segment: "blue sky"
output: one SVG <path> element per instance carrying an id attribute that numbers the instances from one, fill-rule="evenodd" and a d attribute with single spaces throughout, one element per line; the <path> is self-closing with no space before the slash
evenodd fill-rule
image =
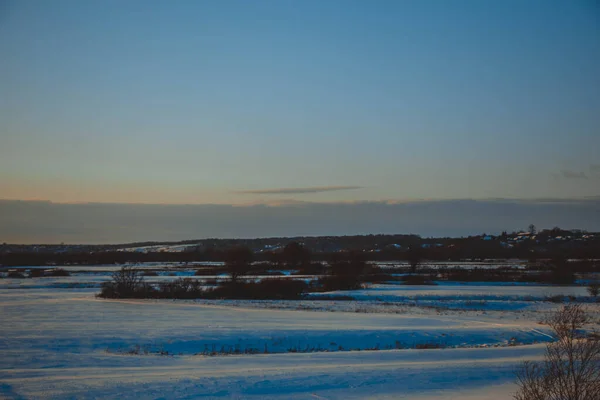
<path id="1" fill-rule="evenodd" d="M 0 198 L 68 202 L 243 204 L 304 201 L 331 202 L 432 199 L 545 198 L 576 198 L 600 195 L 600 6 L 595 1 L 474 1 L 340 1 L 78 1 L 1 1 L 0 9 Z"/>

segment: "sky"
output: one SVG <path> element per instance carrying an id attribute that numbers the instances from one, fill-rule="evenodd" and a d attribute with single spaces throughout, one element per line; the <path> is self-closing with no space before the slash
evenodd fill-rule
<path id="1" fill-rule="evenodd" d="M 211 205 L 257 207 L 279 208 L 275 214 L 301 206 L 336 206 L 335 210 L 364 205 L 426 204 L 497 204 L 498 199 L 542 206 L 549 199 L 573 205 L 592 199 L 583 220 L 565 219 L 566 224 L 582 223 L 600 229 L 600 212 L 595 201 L 600 195 L 600 5 L 595 0 L 455 0 L 384 0 L 156 1 L 0 0 L 0 200 L 48 201 L 58 205 L 96 204 Z M 0 240 L 32 240 L 36 229 L 47 231 L 42 221 L 28 234 L 0 233 Z M 383 219 L 379 225 L 365 224 L 355 227 L 358 231 L 403 229 L 403 225 L 390 225 Z M 219 219 L 211 222 L 209 230 L 233 236 L 251 234 L 251 230 L 223 230 Z M 0 221 L 15 209 L 0 202 Z M 20 210 L 22 220 L 30 220 L 33 214 Z M 56 240 L 50 229 L 44 240 Z M 405 227 L 420 230 L 418 222 Z M 344 231 L 332 225 L 330 231 Z"/>

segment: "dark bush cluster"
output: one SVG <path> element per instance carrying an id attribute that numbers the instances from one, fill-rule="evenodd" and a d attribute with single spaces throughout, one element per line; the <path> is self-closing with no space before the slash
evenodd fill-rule
<path id="1" fill-rule="evenodd" d="M 229 280 L 214 288 L 205 288 L 203 283 L 197 279 L 187 278 L 182 278 L 153 285 L 144 282 L 140 272 L 129 267 L 124 267 L 119 271 L 115 272 L 111 281 L 104 283 L 98 296 L 104 298 L 141 298 L 174 299 L 249 299 L 257 300 L 278 299 L 299 299 L 308 291 L 309 286 L 306 282 L 292 279 L 265 279 L 254 282 L 244 282 L 240 280 Z"/>
<path id="2" fill-rule="evenodd" d="M 331 275 L 329 276 L 323 276 L 317 280 L 314 286 L 315 291 L 324 292 L 328 292 L 344 290 L 354 290 L 359 289 L 363 287 L 361 281 L 351 276 L 345 275 L 337 276 Z"/>
<path id="3" fill-rule="evenodd" d="M 299 280 L 274 278 L 276 279 L 265 279 L 255 282 L 227 282 L 216 288 L 209 290 L 206 294 L 206 298 L 231 299 L 277 300 L 294 300 L 301 299 L 308 290 L 309 286 L 306 282 Z"/>
<path id="4" fill-rule="evenodd" d="M 225 252 L 225 265 L 230 275 L 231 281 L 235 282 L 242 276 L 247 274 L 251 269 L 251 264 L 253 260 L 253 252 L 249 248 L 245 247 L 234 247 Z"/>
<path id="5" fill-rule="evenodd" d="M 72 275 L 66 270 L 62 268 L 56 268 L 46 272 L 46 276 L 57 277 L 64 277 Z"/>
<path id="6" fill-rule="evenodd" d="M 386 281 L 391 279 L 390 275 L 386 273 L 379 267 L 365 261 L 362 254 L 350 252 L 341 258 L 332 260 L 329 264 L 328 269 L 329 274 L 318 279 L 315 286 L 315 291 L 320 291 L 325 292 L 343 290 L 354 290 L 362 288 L 365 283 L 370 283 Z"/>
<path id="7" fill-rule="evenodd" d="M 541 281 L 554 284 L 573 284 L 575 281 L 575 274 L 571 271 L 564 269 L 553 269 L 550 273 L 542 274 L 540 275 Z"/>
<path id="8" fill-rule="evenodd" d="M 177 299 L 190 299 L 203 298 L 205 293 L 202 286 L 201 282 L 195 279 L 187 278 L 180 278 L 173 281 L 160 283 L 157 288 L 150 286 L 146 294 L 150 297 L 156 298 Z"/>
<path id="9" fill-rule="evenodd" d="M 297 271 L 296 274 L 301 275 L 322 275 L 326 273 L 327 269 L 327 265 L 319 262 L 313 262 L 315 263 L 310 263 L 302 265 Z"/>
<path id="10" fill-rule="evenodd" d="M 347 260 L 337 260 L 330 263 L 329 267 L 330 275 L 322 277 L 317 281 L 319 288 L 323 291 L 354 290 L 362 288 L 364 281 L 364 276 L 369 273 L 369 265 L 360 259 L 349 256 Z"/>
<path id="11" fill-rule="evenodd" d="M 537 271 L 533 272 L 510 268 L 506 269 L 495 269 L 475 268 L 471 269 L 459 268 L 446 268 L 439 271 L 437 275 L 437 279 L 443 281 L 474 282 L 525 282 L 555 284 L 571 284 L 575 282 L 575 277 L 574 273 L 564 268 L 554 268 L 543 272 Z"/>
<path id="12" fill-rule="evenodd" d="M 118 285 L 113 282 L 104 282 L 101 286 L 101 293 L 97 296 L 104 298 L 120 299 L 121 298 L 153 298 L 154 289 L 149 285 L 145 284 L 141 284 L 137 286 L 132 288 L 128 288 Z"/>
<path id="13" fill-rule="evenodd" d="M 35 268 L 37 269 L 31 269 L 29 273 L 29 277 L 32 278 L 37 278 L 45 276 L 44 270 L 43 269 L 39 269 Z"/>

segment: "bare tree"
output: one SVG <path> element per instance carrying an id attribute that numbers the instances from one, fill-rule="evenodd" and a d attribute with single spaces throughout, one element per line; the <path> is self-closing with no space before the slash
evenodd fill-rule
<path id="1" fill-rule="evenodd" d="M 541 362 L 526 362 L 517 372 L 517 382 L 519 389 L 514 398 L 518 400 L 598 400 L 600 392 L 600 340 L 597 334 L 585 335 L 581 330 L 590 320 L 583 307 L 579 303 L 565 306 L 545 322 L 553 329 L 557 340 L 546 346 L 545 360 Z"/>
<path id="2" fill-rule="evenodd" d="M 537 230 L 535 225 L 534 224 L 530 224 L 528 228 L 529 233 L 534 234 L 536 234 Z"/>
<path id="3" fill-rule="evenodd" d="M 596 298 L 597 298 L 600 293 L 600 282 L 598 281 L 594 281 L 590 282 L 587 288 L 588 293 L 592 296 Z"/>
<path id="4" fill-rule="evenodd" d="M 283 250 L 282 257 L 283 260 L 286 265 L 291 268 L 299 268 L 306 265 L 310 263 L 311 256 L 310 252 L 304 245 L 297 242 L 292 242 L 287 244 Z"/>
<path id="5" fill-rule="evenodd" d="M 421 261 L 421 255 L 422 257 L 421 251 L 417 244 L 409 247 L 407 254 L 407 261 L 409 262 L 410 268 L 410 272 L 411 274 L 415 274 L 419 265 L 420 265 Z"/>
<path id="6" fill-rule="evenodd" d="M 122 288 L 126 290 L 133 290 L 138 287 L 143 283 L 143 278 L 139 271 L 133 267 L 129 266 L 123 266 L 120 270 L 116 271 L 112 274 L 112 279 L 113 283 Z"/>
<path id="7" fill-rule="evenodd" d="M 572 284 L 575 280 L 575 274 L 572 265 L 570 265 L 567 258 L 563 255 L 557 255 L 552 258 L 550 265 L 551 271 L 550 279 L 552 283 L 559 284 Z"/>
<path id="8" fill-rule="evenodd" d="M 225 253 L 225 264 L 231 278 L 231 283 L 236 283 L 240 277 L 246 274 L 250 271 L 253 257 L 253 253 L 252 250 L 246 247 L 234 247 L 229 249 Z"/>
<path id="9" fill-rule="evenodd" d="M 111 298 L 122 298 L 141 297 L 143 291 L 148 288 L 143 281 L 143 277 L 139 271 L 130 266 L 125 266 L 112 274 L 112 280 L 102 284 L 102 290 L 98 297 Z"/>
<path id="10" fill-rule="evenodd" d="M 362 252 L 349 251 L 351 252 L 336 255 L 329 264 L 329 268 L 331 275 L 327 277 L 322 277 L 319 281 L 324 289 L 328 291 L 341 290 L 353 290 L 361 288 L 362 284 L 367 276 L 372 272 L 372 265 L 366 263 Z"/>

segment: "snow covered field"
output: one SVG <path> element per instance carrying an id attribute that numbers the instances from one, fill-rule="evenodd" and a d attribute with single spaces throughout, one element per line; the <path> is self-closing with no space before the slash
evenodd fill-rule
<path id="1" fill-rule="evenodd" d="M 351 399 L 355 398 L 404 399 L 509 399 L 514 390 L 513 371 L 520 361 L 540 358 L 543 353 L 543 343 L 551 339 L 549 331 L 538 321 L 558 305 L 524 297 L 551 294 L 586 296 L 582 287 L 479 285 L 443 285 L 432 287 L 377 285 L 367 289 L 342 293 L 357 300 L 239 301 L 102 300 L 95 298 L 96 288 L 60 288 L 40 283 L 63 279 L 84 281 L 90 277 L 72 276 L 63 278 L 5 279 L 0 280 L 0 398 L 17 399 L 54 398 L 58 399 L 133 398 L 155 399 L 198 398 Z M 597 317 L 598 306 L 590 304 Z"/>

